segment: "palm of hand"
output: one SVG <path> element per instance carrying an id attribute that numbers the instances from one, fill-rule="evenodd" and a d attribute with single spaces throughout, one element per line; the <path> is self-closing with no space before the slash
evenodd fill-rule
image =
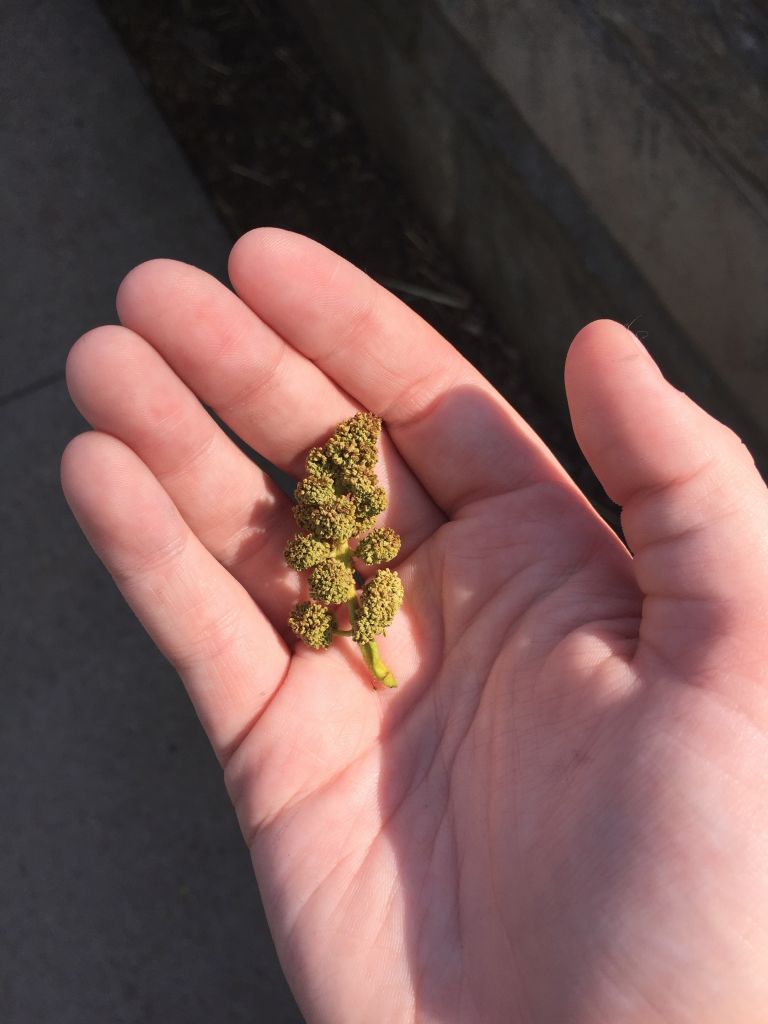
<path id="1" fill-rule="evenodd" d="M 672 599 L 664 569 L 679 566 L 664 537 L 643 536 L 644 507 L 629 525 L 648 550 L 636 563 L 562 475 L 531 456 L 539 471 L 515 475 L 499 450 L 500 474 L 454 503 L 447 517 L 407 492 L 395 524 L 423 522 L 401 566 L 408 601 L 386 638 L 386 658 L 403 685 L 393 693 L 372 694 L 354 648 L 343 640 L 322 655 L 299 648 L 234 738 L 219 741 L 202 692 L 222 684 L 219 667 L 199 658 L 179 666 L 222 760 L 287 976 L 310 1020 L 610 1022 L 757 1020 L 762 1011 L 768 928 L 753 908 L 767 906 L 765 815 L 753 781 L 768 774 L 762 702 L 720 680 L 754 680 L 766 654 L 757 639 L 745 654 L 736 630 L 723 628 L 699 593 Z M 426 421 L 417 431 L 421 448 L 444 443 L 444 434 Z M 252 690 L 250 663 L 229 689 Z M 658 528 L 674 534 L 677 508 Z M 655 501 L 652 485 L 635 505 Z M 674 585 L 683 592 L 687 583 L 678 570 Z M 248 590 L 247 571 L 233 573 Z"/>
<path id="2" fill-rule="evenodd" d="M 710 694 L 634 665 L 641 601 L 624 552 L 585 510 L 561 495 L 532 490 L 479 503 L 462 518 L 438 529 L 404 567 L 416 621 L 401 626 L 414 638 L 411 688 L 376 702 L 368 692 L 317 721 L 307 707 L 313 687 L 338 686 L 340 673 L 349 672 L 362 692 L 357 664 L 302 652 L 291 667 L 291 680 L 262 719 L 262 728 L 292 737 L 287 748 L 275 738 L 276 765 L 258 755 L 263 739 L 255 730 L 229 767 L 234 795 L 289 977 L 316 1008 L 330 995 L 326 1019 L 477 1021 L 514 1020 L 706 1021 L 722 979 L 712 966 L 723 963 L 732 931 L 754 928 L 749 912 L 767 843 L 744 844 L 742 828 L 723 846 L 724 815 L 746 827 L 763 799 L 748 787 L 768 769 L 768 746 L 762 735 L 745 737 L 739 714 Z M 756 949 L 768 939 L 768 928 L 760 925 L 751 936 Z M 689 964 L 684 987 L 676 973 L 681 959 Z M 660 701 L 653 682 L 670 687 Z"/>

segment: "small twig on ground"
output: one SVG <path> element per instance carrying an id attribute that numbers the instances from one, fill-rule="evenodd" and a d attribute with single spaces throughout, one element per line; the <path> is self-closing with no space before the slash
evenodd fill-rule
<path id="1" fill-rule="evenodd" d="M 254 181 L 265 186 L 271 186 L 275 183 L 272 178 L 253 168 L 248 167 L 239 163 L 234 163 L 229 165 L 229 169 L 232 173 L 244 178 Z"/>

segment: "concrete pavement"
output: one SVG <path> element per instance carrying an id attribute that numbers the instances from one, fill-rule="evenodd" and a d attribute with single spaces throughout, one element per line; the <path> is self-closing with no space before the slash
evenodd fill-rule
<path id="1" fill-rule="evenodd" d="M 124 272 L 143 259 L 161 255 L 181 258 L 222 275 L 229 241 L 101 14 L 89 0 L 7 0 L 0 15 L 0 180 L 0 216 L 5 244 L 0 255 L 0 287 L 4 356 L 0 373 L 0 444 L 3 472 L 0 530 L 2 541 L 2 708 L 0 715 L 0 1017 L 4 1024 L 55 1024 L 264 1022 L 290 1024 L 301 1020 L 277 964 L 248 859 L 216 764 L 179 683 L 135 621 L 76 527 L 60 493 L 57 464 L 66 441 L 84 426 L 65 395 L 62 372 L 67 348 L 83 329 L 113 319 L 114 290 Z"/>

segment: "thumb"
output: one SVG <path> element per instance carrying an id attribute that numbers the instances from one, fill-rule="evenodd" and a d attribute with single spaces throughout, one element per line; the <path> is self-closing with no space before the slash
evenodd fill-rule
<path id="1" fill-rule="evenodd" d="M 727 652 L 729 670 L 759 666 L 761 676 L 768 652 L 765 627 L 768 608 L 768 493 L 747 449 L 733 432 L 668 383 L 644 347 L 630 331 L 609 319 L 591 323 L 574 338 L 566 361 L 565 382 L 573 426 L 579 444 L 610 498 L 622 507 L 622 528 L 633 556 L 636 579 L 644 597 L 640 642 L 674 667 L 689 670 L 695 665 L 703 681 L 709 668 L 723 676 L 723 651 Z"/>

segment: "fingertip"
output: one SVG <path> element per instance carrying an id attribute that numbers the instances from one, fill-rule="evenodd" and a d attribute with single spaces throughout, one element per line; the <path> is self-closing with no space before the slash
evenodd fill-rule
<path id="1" fill-rule="evenodd" d="M 710 464 L 735 468 L 740 472 L 755 466 L 750 454 L 735 432 L 712 416 L 667 381 L 645 347 L 630 330 L 613 320 L 597 320 L 584 327 L 573 340 L 566 365 L 566 389 L 574 432 L 582 450 L 611 499 L 623 507 L 638 493 L 675 484 Z"/>
<path id="2" fill-rule="evenodd" d="M 133 333 L 118 325 L 102 325 L 89 330 L 78 338 L 71 347 L 65 363 L 65 379 L 69 393 L 77 407 L 83 412 L 83 397 L 90 388 L 100 384 L 104 358 L 116 349 L 125 345 L 126 341 L 135 337 Z"/>
<path id="3" fill-rule="evenodd" d="M 661 452 L 676 447 L 688 430 L 689 409 L 681 404 L 682 395 L 666 381 L 648 351 L 631 331 L 613 320 L 604 319 L 591 322 L 576 335 L 568 353 L 565 369 L 566 394 L 575 436 L 584 454 L 612 500 L 623 506 L 629 491 L 644 474 L 640 465 L 656 462 L 658 468 L 662 459 Z"/>
<path id="4" fill-rule="evenodd" d="M 118 306 L 128 300 L 136 290 L 140 290 L 146 282 L 154 279 L 157 272 L 162 273 L 167 268 L 173 268 L 174 261 L 163 258 L 154 258 L 138 264 L 126 273 L 118 286 L 117 293 L 117 300 Z"/>
<path id="5" fill-rule="evenodd" d="M 565 364 L 565 378 L 567 391 L 579 382 L 582 377 L 590 378 L 597 369 L 603 373 L 612 364 L 635 361 L 644 363 L 658 371 L 658 367 L 647 349 L 636 335 L 627 327 L 611 319 L 604 318 L 590 322 L 577 333 L 568 349 Z"/>
<path id="6" fill-rule="evenodd" d="M 103 464 L 110 441 L 114 440 L 94 430 L 82 432 L 71 439 L 63 450 L 60 462 L 60 480 L 65 499 L 76 518 L 81 521 L 90 494 L 103 486 Z"/>
<path id="7" fill-rule="evenodd" d="M 130 451 L 120 441 L 97 430 L 88 430 L 77 435 L 68 442 L 62 453 L 60 464 L 62 484 L 66 492 L 75 493 L 84 480 L 92 481 L 98 486 L 104 469 L 114 461 L 114 446 Z"/>
<path id="8" fill-rule="evenodd" d="M 331 284 L 336 285 L 346 270 L 352 277 L 346 282 L 338 285 L 346 293 L 359 287 L 359 279 L 365 276 L 340 256 L 318 242 L 304 235 L 280 228 L 260 227 L 248 232 L 237 241 L 230 252 L 228 271 L 231 283 L 237 294 L 259 315 L 268 314 L 272 306 L 272 297 L 277 291 L 291 306 L 295 292 L 297 302 L 308 290 L 317 295 L 319 301 L 325 299 L 333 302 L 333 289 L 328 289 Z"/>
<path id="9" fill-rule="evenodd" d="M 75 404 L 79 408 L 77 396 L 81 378 L 81 370 L 88 362 L 87 354 L 91 345 L 90 336 L 99 329 L 96 328 L 82 335 L 74 342 L 70 348 L 65 361 L 65 381 L 70 396 Z"/>
<path id="10" fill-rule="evenodd" d="M 237 240 L 230 251 L 228 265 L 230 276 L 234 283 L 233 273 L 236 277 L 243 269 L 262 259 L 300 251 L 308 246 L 318 246 L 318 244 L 302 234 L 285 229 L 268 226 L 259 226 L 248 231 Z"/>
<path id="11" fill-rule="evenodd" d="M 69 502 L 68 492 L 82 451 L 88 443 L 87 439 L 93 432 L 86 431 L 70 439 L 62 453 L 60 461 L 60 477 L 65 496 Z"/>
<path id="12" fill-rule="evenodd" d="M 628 334 L 633 340 L 639 344 L 639 339 L 628 327 L 610 318 L 599 318 L 590 322 L 578 331 L 574 338 L 573 344 L 584 342 L 590 339 L 602 339 L 611 334 L 617 334 L 623 337 Z"/>
<path id="13" fill-rule="evenodd" d="M 128 323 L 135 319 L 137 313 L 143 305 L 161 295 L 165 291 L 172 289 L 176 292 L 177 301 L 179 290 L 192 288 L 195 281 L 202 272 L 183 262 L 165 258 L 154 258 L 141 263 L 129 271 L 119 284 L 116 295 L 116 308 L 121 322 Z"/>
<path id="14" fill-rule="evenodd" d="M 134 553 L 146 547 L 150 538 L 154 545 L 164 550 L 179 544 L 184 532 L 178 511 L 166 492 L 140 458 L 119 439 L 96 429 L 78 435 L 68 443 L 61 457 L 61 484 L 67 502 L 92 546 L 104 560 L 109 553 L 114 562 L 130 561 Z"/>

